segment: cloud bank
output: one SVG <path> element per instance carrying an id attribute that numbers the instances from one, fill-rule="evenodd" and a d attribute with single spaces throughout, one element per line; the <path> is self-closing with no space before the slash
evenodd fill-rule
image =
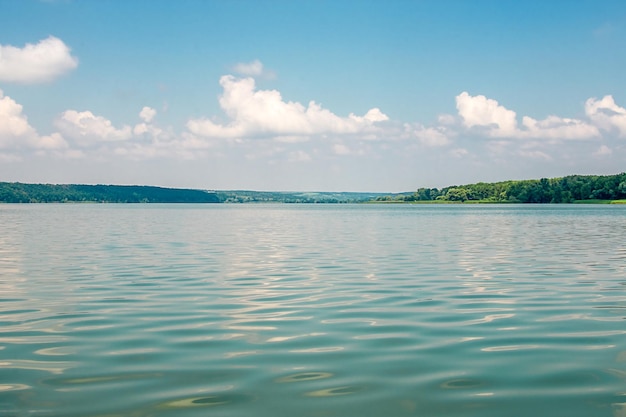
<path id="1" fill-rule="evenodd" d="M 220 106 L 231 121 L 223 124 L 207 119 L 192 119 L 188 121 L 187 127 L 191 133 L 200 136 L 214 138 L 241 138 L 319 135 L 323 134 L 352 135 L 357 134 L 374 133 L 377 122 L 389 121 L 389 117 L 376 108 L 371 108 L 363 117 L 351 114 L 347 117 L 340 117 L 311 100 L 306 107 L 296 102 L 286 102 L 277 90 L 257 90 L 254 78 L 237 78 L 231 75 L 225 75 L 219 81 L 224 91 L 219 100 Z"/>
<path id="2" fill-rule="evenodd" d="M 43 136 L 30 124 L 22 106 L 0 90 L 0 156 L 4 160 L 14 160 L 27 152 L 77 158 L 125 158 L 133 160 L 156 158 L 196 159 L 237 155 L 251 161 L 263 160 L 270 164 L 280 161 L 287 163 L 310 163 L 341 158 L 378 158 L 382 155 L 395 155 L 402 158 L 408 155 L 428 154 L 458 160 L 472 160 L 481 152 L 496 158 L 514 157 L 537 161 L 554 161 L 565 148 L 564 141 L 590 142 L 587 154 L 597 158 L 608 158 L 616 154 L 607 139 L 626 138 L 626 109 L 618 105 L 611 95 L 599 99 L 590 97 L 584 104 L 584 118 L 575 118 L 550 115 L 540 120 L 518 114 L 492 98 L 463 91 L 454 98 L 457 114 L 441 114 L 433 124 L 393 120 L 376 106 L 361 115 L 340 116 L 313 100 L 305 104 L 285 100 L 280 91 L 258 88 L 254 78 L 263 74 L 265 70 L 261 61 L 235 65 L 236 72 L 245 76 L 225 75 L 218 80 L 222 90 L 218 100 L 223 115 L 191 118 L 180 128 L 159 125 L 155 108 L 144 105 L 137 113 L 137 121 L 132 125 L 119 125 L 105 116 L 96 114 L 87 109 L 62 111 L 54 121 L 55 131 Z M 51 37 L 35 45 L 28 45 L 24 48 L 2 47 L 0 76 L 15 82 L 41 82 L 52 79 L 76 67 L 77 61 L 62 41 Z"/>
<path id="3" fill-rule="evenodd" d="M 63 134 L 83 145 L 88 145 L 91 143 L 103 141 L 109 142 L 116 141 L 123 141 L 131 138 L 132 132 L 130 126 L 124 126 L 118 129 L 113 126 L 111 121 L 103 117 L 94 115 L 92 112 L 88 111 L 79 112 L 74 110 L 67 110 L 61 114 L 55 125 Z"/>
<path id="4" fill-rule="evenodd" d="M 38 150 L 42 149 L 55 150 L 66 149 L 68 145 L 64 138 L 58 133 L 53 133 L 47 136 L 40 136 L 36 129 L 29 124 L 27 117 L 23 113 L 23 107 L 8 96 L 4 96 L 3 90 L 0 90 L 0 151 L 5 150 L 12 151 L 20 149 L 27 148 Z"/>
<path id="5" fill-rule="evenodd" d="M 464 126 L 470 129 L 477 128 L 479 132 L 489 137 L 496 138 L 531 139 L 560 139 L 564 140 L 573 139 L 587 139 L 599 137 L 600 133 L 597 127 L 581 120 L 569 118 L 563 118 L 551 115 L 541 121 L 523 115 L 521 128 L 517 125 L 517 113 L 501 105 L 495 100 L 487 98 L 483 95 L 471 96 L 467 92 L 463 92 L 456 97 L 456 108 Z"/>
<path id="6" fill-rule="evenodd" d="M 49 82 L 78 67 L 78 59 L 72 56 L 69 47 L 62 41 L 55 37 L 51 36 L 35 44 L 27 44 L 22 48 L 15 47 L 10 45 L 0 45 L 0 81 L 14 83 L 29 84 Z"/>
<path id="7" fill-rule="evenodd" d="M 588 117 L 603 130 L 610 131 L 615 131 L 622 137 L 626 137 L 626 109 L 617 105 L 611 95 L 608 95 L 599 100 L 594 98 L 588 99 L 585 104 L 585 112 Z"/>

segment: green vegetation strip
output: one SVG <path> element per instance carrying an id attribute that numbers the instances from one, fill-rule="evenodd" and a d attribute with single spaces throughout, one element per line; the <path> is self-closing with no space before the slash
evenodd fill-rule
<path id="1" fill-rule="evenodd" d="M 468 203 L 472 204 L 506 203 L 565 203 L 588 204 L 626 204 L 626 172 L 617 175 L 597 176 L 572 175 L 560 178 L 508 181 L 492 183 L 479 183 L 441 188 L 420 188 L 416 191 L 396 194 L 344 192 L 291 192 L 235 191 L 213 191 L 166 188 L 146 186 L 98 185 L 69 185 L 31 184 L 0 182 L 0 203 L 56 203 L 60 202 L 147 203 L 368 203 L 378 203 L 393 204 L 401 203 L 434 204 Z"/>
<path id="2" fill-rule="evenodd" d="M 433 202 L 444 203 L 448 202 L 467 203 L 585 203 L 589 204 L 610 203 L 616 203 L 623 204 L 626 199 L 626 172 L 617 175 L 599 176 L 589 176 L 575 175 L 559 178 L 531 180 L 508 181 L 493 183 L 480 183 L 457 186 L 452 186 L 441 189 L 433 188 L 420 188 L 414 193 L 405 193 L 378 197 L 375 201 L 384 202 Z"/>
<path id="3" fill-rule="evenodd" d="M 219 200 L 215 193 L 198 190 L 166 188 L 147 186 L 97 185 L 64 185 L 9 183 L 0 183 L 0 202 L 9 203 L 41 203 L 74 202 L 135 203 L 218 203 Z"/>

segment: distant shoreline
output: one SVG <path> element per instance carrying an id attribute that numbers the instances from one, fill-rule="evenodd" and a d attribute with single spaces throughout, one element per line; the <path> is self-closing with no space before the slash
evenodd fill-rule
<path id="1" fill-rule="evenodd" d="M 530 205 L 535 204 L 561 204 L 584 205 L 613 205 L 626 204 L 626 199 L 612 200 L 603 200 L 596 199 L 592 200 L 576 200 L 565 203 L 519 203 L 503 201 L 484 201 L 480 200 L 464 201 L 444 201 L 440 200 L 420 201 L 371 201 L 366 203 L 370 204 L 391 205 L 472 205 L 491 205 L 498 204 L 502 205 L 513 204 L 526 204 Z"/>
<path id="2" fill-rule="evenodd" d="M 526 180 L 514 180 L 492 183 L 479 183 L 441 188 L 419 188 L 414 192 L 395 193 L 355 192 L 288 192 L 229 190 L 206 190 L 174 188 L 140 185 L 93 185 L 71 184 L 33 184 L 14 182 L 0 182 L 0 203 L 271 203 L 317 203 L 330 204 L 353 203 L 388 204 L 499 204 L 508 203 L 563 204 L 626 204 L 626 172 L 616 175 L 596 176 L 573 175 L 559 178 Z"/>
<path id="3" fill-rule="evenodd" d="M 11 183 L 1 182 L 0 187 L 0 202 L 7 203 L 216 203 L 220 202 L 215 193 L 200 190 L 168 188 L 149 186 L 103 185 L 88 185 L 70 184 L 64 185 Z"/>

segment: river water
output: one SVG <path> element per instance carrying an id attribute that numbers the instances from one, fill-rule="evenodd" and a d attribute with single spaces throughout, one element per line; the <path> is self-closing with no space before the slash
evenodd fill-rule
<path id="1" fill-rule="evenodd" d="M 537 416 L 626 416 L 626 206 L 522 205 L 56 205 L 0 205 L 0 416 L 108 416 L 272 416 L 385 416 L 518 417 Z"/>

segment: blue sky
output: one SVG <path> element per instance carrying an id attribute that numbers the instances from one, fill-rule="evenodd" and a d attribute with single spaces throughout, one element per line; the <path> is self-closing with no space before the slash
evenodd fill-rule
<path id="1" fill-rule="evenodd" d="M 322 1 L 212 1 L 0 0 L 0 181 L 139 184 L 215 189 L 354 191 L 401 191 L 485 181 L 624 172 L 626 157 L 626 51 L 626 3 L 622 1 L 453 1 L 354 1 L 344 0 Z"/>

